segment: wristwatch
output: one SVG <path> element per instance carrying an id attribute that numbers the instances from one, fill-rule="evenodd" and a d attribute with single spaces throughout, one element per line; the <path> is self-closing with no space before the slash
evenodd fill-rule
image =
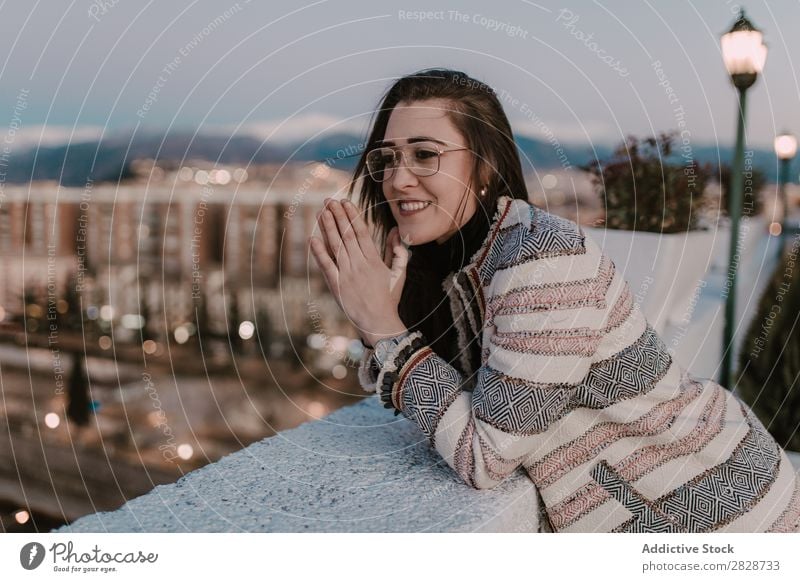
<path id="1" fill-rule="evenodd" d="M 410 335 L 410 331 L 406 331 L 398 335 L 381 339 L 376 342 L 372 356 L 372 364 L 376 371 L 379 371 L 383 366 L 388 356 L 400 343 L 404 339 Z"/>

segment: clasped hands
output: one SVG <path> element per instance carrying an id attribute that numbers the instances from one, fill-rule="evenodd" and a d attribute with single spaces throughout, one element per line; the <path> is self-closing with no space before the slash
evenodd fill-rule
<path id="1" fill-rule="evenodd" d="M 406 327 L 398 315 L 398 307 L 404 284 L 409 255 L 405 246 L 401 243 L 397 227 L 392 228 L 387 238 L 386 251 L 383 258 L 356 206 L 347 200 L 341 201 L 326 197 L 324 209 L 316 215 L 322 239 L 315 236 L 309 237 L 309 245 L 316 261 L 323 273 L 326 282 L 337 303 L 357 329 L 364 343 L 371 346 L 384 337 L 390 337 L 406 331 Z"/>

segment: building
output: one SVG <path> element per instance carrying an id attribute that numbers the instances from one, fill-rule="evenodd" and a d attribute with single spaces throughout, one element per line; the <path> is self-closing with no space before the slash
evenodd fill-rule
<path id="1" fill-rule="evenodd" d="M 340 333 L 347 327 L 310 254 L 307 241 L 316 226 L 316 216 L 325 197 L 344 195 L 348 175 L 320 164 L 272 172 L 272 179 L 248 179 L 245 169 L 220 167 L 212 169 L 186 166 L 169 173 L 151 163 L 146 176 L 140 176 L 147 163 L 139 161 L 139 180 L 118 184 L 88 182 L 84 188 L 65 188 L 50 182 L 35 182 L 22 186 L 5 186 L 0 204 L 0 313 L 7 321 L 23 314 L 26 303 L 53 304 L 66 295 L 69 286 L 74 286 L 87 309 L 92 307 L 118 324 L 125 315 L 147 313 L 154 322 L 156 334 L 172 333 L 179 325 L 194 321 L 198 304 L 204 303 L 210 326 L 224 333 L 232 303 L 236 305 L 238 320 L 253 320 L 265 312 L 273 324 L 289 333 L 302 333 L 311 327 L 308 305 L 311 300 L 331 321 L 325 324 Z"/>

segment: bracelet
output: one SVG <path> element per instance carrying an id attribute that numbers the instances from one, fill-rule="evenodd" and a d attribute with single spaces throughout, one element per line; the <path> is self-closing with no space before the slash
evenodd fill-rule
<path id="1" fill-rule="evenodd" d="M 382 402 L 385 408 L 395 408 L 395 415 L 399 415 L 402 403 L 393 401 L 393 386 L 398 378 L 399 372 L 405 365 L 413 353 L 424 347 L 427 343 L 421 333 L 417 332 L 411 342 L 399 351 L 392 360 L 392 369 L 384 373 L 378 391 Z"/>

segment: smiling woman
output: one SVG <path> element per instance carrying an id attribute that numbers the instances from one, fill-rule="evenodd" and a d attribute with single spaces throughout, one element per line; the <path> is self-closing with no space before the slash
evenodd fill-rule
<path id="1" fill-rule="evenodd" d="M 800 483 L 785 453 L 744 403 L 715 381 L 697 379 L 670 358 L 669 350 L 636 306 L 629 287 L 597 244 L 574 223 L 529 204 L 510 126 L 493 89 L 454 70 L 427 70 L 398 80 L 384 97 L 348 194 L 361 182 L 359 203 L 379 233 L 383 252 L 379 251 L 359 210 L 350 202 L 329 201 L 319 218 L 324 241 L 312 236 L 311 248 L 335 299 L 359 331 L 367 349 L 359 367 L 359 381 L 366 390 L 376 392 L 384 405 L 414 422 L 463 481 L 474 488 L 491 488 L 522 466 L 536 486 L 544 512 L 539 515 L 540 531 L 579 532 L 788 532 L 800 529 Z"/>

